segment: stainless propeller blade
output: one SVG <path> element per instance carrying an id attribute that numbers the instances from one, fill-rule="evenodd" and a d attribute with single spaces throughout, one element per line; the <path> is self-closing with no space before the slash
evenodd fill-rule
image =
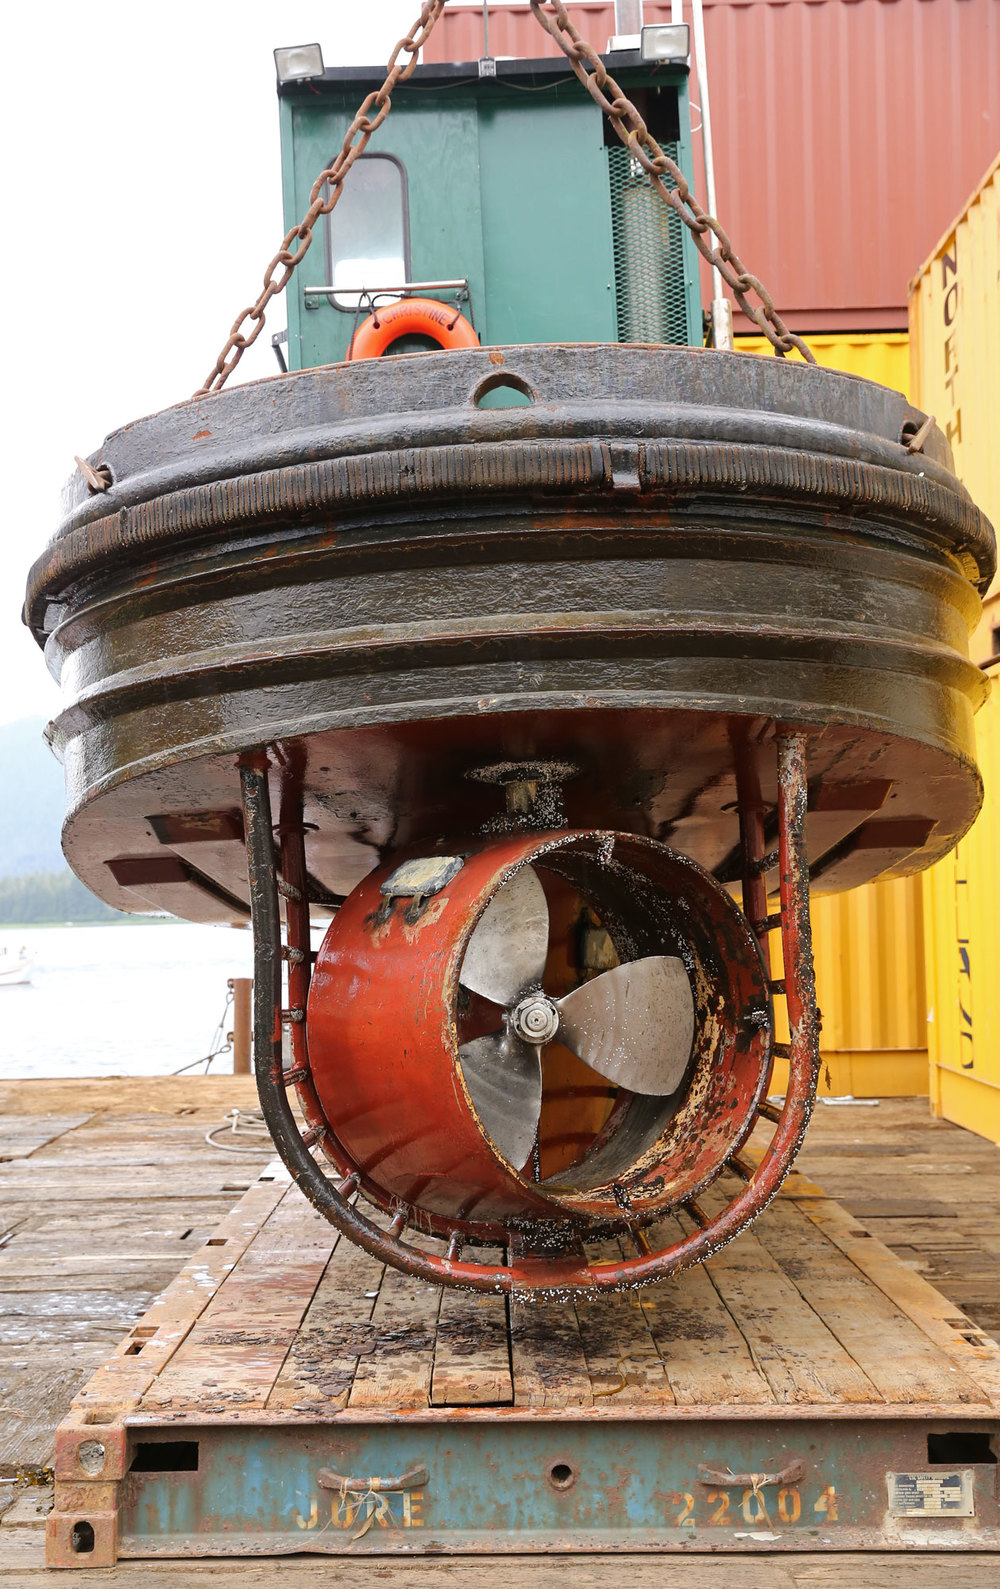
<path id="1" fill-rule="evenodd" d="M 549 923 L 548 910 L 543 888 L 534 870 L 525 865 L 501 888 L 490 902 L 474 929 L 465 952 L 460 977 L 463 986 L 497 1004 L 512 1007 L 526 988 L 540 985 L 547 959 Z"/>
<path id="2" fill-rule="evenodd" d="M 541 1110 L 542 1074 L 538 1048 L 523 1042 L 512 1032 L 504 1030 L 474 1039 L 460 1047 L 459 1056 L 466 1085 L 483 1127 L 503 1156 L 518 1170 L 524 1165 L 533 1148 Z"/>
<path id="3" fill-rule="evenodd" d="M 638 1094 L 666 1096 L 678 1087 L 691 1055 L 695 1021 L 694 1003 L 690 982 L 681 959 L 668 956 L 655 956 L 618 965 L 554 1002 L 560 1016 L 559 1039 L 598 1074 Z"/>

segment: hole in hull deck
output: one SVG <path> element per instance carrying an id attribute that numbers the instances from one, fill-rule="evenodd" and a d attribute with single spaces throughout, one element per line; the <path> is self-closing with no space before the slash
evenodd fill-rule
<path id="1" fill-rule="evenodd" d="M 136 1443 L 130 1468 L 131 1472 L 174 1472 L 197 1471 L 199 1466 L 199 1443 L 195 1441 L 150 1441 Z"/>
<path id="2" fill-rule="evenodd" d="M 927 1459 L 929 1464 L 967 1466 L 981 1464 L 997 1465 L 998 1458 L 992 1439 L 988 1431 L 944 1431 L 929 1433 L 927 1437 Z"/>
<path id="3" fill-rule="evenodd" d="M 534 395 L 528 384 L 517 376 L 509 375 L 490 376 L 480 384 L 475 393 L 474 400 L 475 406 L 480 409 L 497 409 L 532 406 L 534 402 Z"/>
<path id="4" fill-rule="evenodd" d="M 93 1552 L 95 1547 L 95 1532 L 93 1526 L 84 1519 L 74 1524 L 70 1538 L 71 1549 L 74 1554 L 89 1554 Z"/>
<path id="5" fill-rule="evenodd" d="M 553 1489 L 566 1490 L 574 1485 L 577 1475 L 576 1471 L 570 1463 L 562 1461 L 553 1464 L 548 1471 L 548 1480 Z"/>

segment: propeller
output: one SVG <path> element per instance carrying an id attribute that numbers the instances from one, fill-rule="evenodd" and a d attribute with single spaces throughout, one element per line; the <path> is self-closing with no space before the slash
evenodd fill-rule
<path id="1" fill-rule="evenodd" d="M 465 1083 L 483 1126 L 501 1153 L 515 1166 L 525 1165 L 535 1142 L 542 1097 L 541 1048 L 556 1037 L 594 1071 L 631 1092 L 661 1097 L 675 1092 L 688 1065 L 694 1037 L 694 999 L 684 963 L 676 956 L 651 956 L 622 964 L 601 974 L 561 998 L 552 998 L 541 990 L 549 944 L 549 915 L 544 891 L 535 870 L 525 865 L 494 896 L 478 921 L 467 946 L 460 974 L 461 985 L 505 1010 L 502 1028 L 461 1045 L 459 1055 Z"/>

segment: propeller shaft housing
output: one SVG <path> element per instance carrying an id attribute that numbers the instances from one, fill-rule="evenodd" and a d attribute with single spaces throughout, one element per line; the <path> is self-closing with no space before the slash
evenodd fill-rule
<path id="1" fill-rule="evenodd" d="M 437 894 L 407 899 L 382 891 L 400 860 L 364 879 L 336 916 L 319 952 L 309 997 L 307 1025 L 315 1088 L 342 1162 L 357 1166 L 366 1196 L 386 1207 L 406 1206 L 412 1225 L 493 1239 L 512 1228 L 568 1232 L 642 1224 L 694 1196 L 718 1175 L 753 1119 L 769 1073 L 773 1024 L 768 978 L 757 942 L 730 894 L 690 859 L 636 835 L 584 831 L 515 835 L 448 850 L 464 857 L 460 871 Z M 571 1166 L 539 1180 L 535 1144 L 540 1095 L 539 1050 L 557 1034 L 612 1084 L 608 1119 Z M 542 992 L 548 928 L 542 883 L 550 892 L 567 886 L 601 919 L 620 964 L 559 999 Z M 671 1013 L 681 992 L 691 1012 L 687 1026 Z M 655 1080 L 655 1059 L 661 1048 L 667 1058 L 666 1081 Z M 622 1076 L 659 1092 L 630 1091 Z"/>

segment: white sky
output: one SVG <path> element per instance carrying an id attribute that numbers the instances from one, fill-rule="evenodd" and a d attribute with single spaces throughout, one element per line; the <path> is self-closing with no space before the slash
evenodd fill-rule
<path id="1" fill-rule="evenodd" d="M 238 311 L 257 296 L 264 268 L 283 236 L 273 47 L 319 40 L 327 65 L 380 63 L 419 12 L 419 0 L 239 0 L 171 0 L 149 6 L 129 0 L 41 6 L 23 2 L 11 6 L 0 34 L 6 60 L 2 97 L 4 315 L 7 325 L 2 515 L 0 522 L 0 723 L 58 709 L 58 692 L 19 617 L 27 570 L 58 525 L 60 490 L 77 454 L 88 455 L 120 424 L 183 399 L 202 383 Z M 284 300 L 276 299 L 261 336 L 233 379 L 251 379 L 276 372 L 269 334 L 285 325 Z"/>

